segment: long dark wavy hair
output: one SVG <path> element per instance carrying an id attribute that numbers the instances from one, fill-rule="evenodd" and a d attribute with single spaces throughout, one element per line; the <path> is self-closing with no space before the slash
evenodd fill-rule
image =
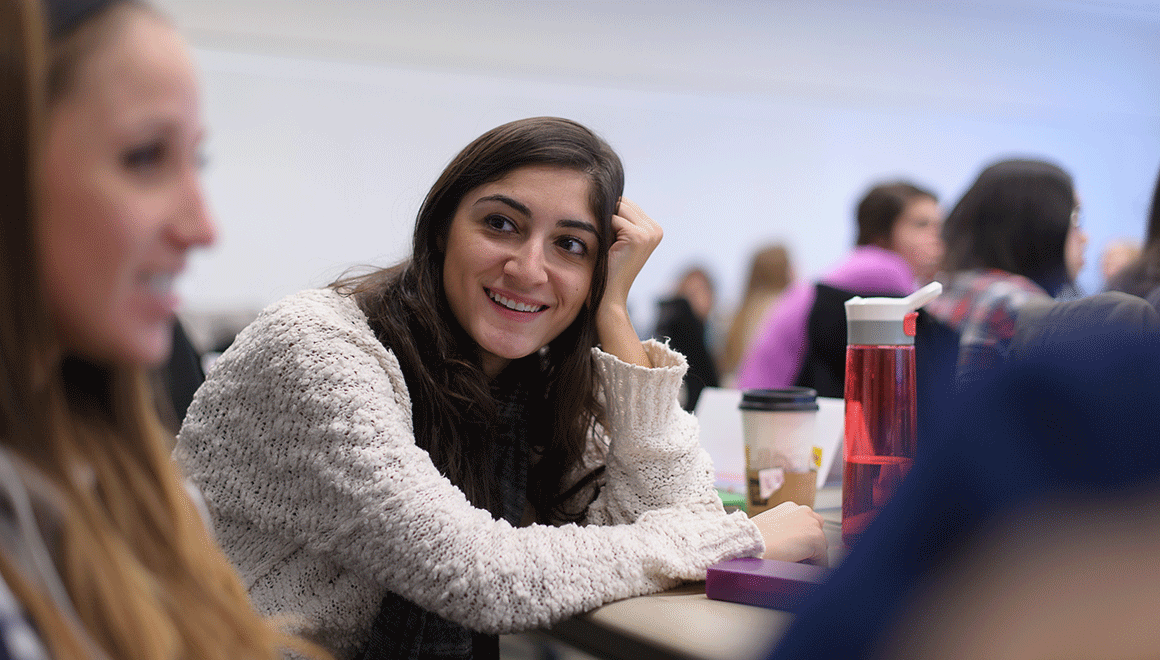
<path id="1" fill-rule="evenodd" d="M 950 273 L 973 269 L 998 269 L 1027 277 L 1055 296 L 1071 281 L 1065 262 L 1065 244 L 1076 202 L 1072 179 L 1068 173 L 1056 165 L 1038 160 L 1013 159 L 997 162 L 985 168 L 949 214 L 943 228 L 946 251 L 943 267 Z"/>
<path id="2" fill-rule="evenodd" d="M 452 219 L 463 197 L 475 188 L 499 180 L 518 168 L 535 165 L 555 166 L 583 173 L 590 181 L 590 208 L 599 225 L 598 247 L 589 297 L 574 322 L 539 352 L 513 362 L 505 371 L 517 374 L 538 400 L 528 407 L 529 444 L 533 453 L 528 478 L 528 499 L 541 523 L 579 520 L 598 491 L 599 470 L 570 485 L 566 481 L 581 460 L 589 434 L 602 419 L 604 411 L 596 395 L 596 373 L 591 348 L 597 344 L 595 313 L 605 289 L 612 218 L 624 188 L 624 174 L 620 159 L 604 140 L 574 121 L 550 116 L 513 121 L 486 132 L 461 151 L 448 165 L 429 192 L 418 214 L 411 258 L 397 265 L 333 283 L 337 290 L 352 294 L 380 339 L 398 357 L 410 392 L 416 443 L 429 453 L 435 465 L 478 506 L 494 510 L 496 479 L 486 460 L 494 451 L 491 434 L 484 432 L 496 418 L 497 404 L 478 356 L 477 346 L 453 317 L 445 293 L 442 276 L 446 239 Z M 581 506 L 571 504 L 586 487 L 590 494 Z"/>

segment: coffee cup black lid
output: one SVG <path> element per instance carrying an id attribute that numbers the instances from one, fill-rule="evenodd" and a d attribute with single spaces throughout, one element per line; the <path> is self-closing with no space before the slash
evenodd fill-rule
<path id="1" fill-rule="evenodd" d="M 742 394 L 742 398 L 739 408 L 743 410 L 782 411 L 815 411 L 819 409 L 816 389 L 802 387 L 791 387 L 776 389 L 755 389 L 745 390 Z"/>

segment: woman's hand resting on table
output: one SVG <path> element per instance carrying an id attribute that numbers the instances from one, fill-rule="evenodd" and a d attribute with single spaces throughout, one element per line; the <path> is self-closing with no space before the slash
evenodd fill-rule
<path id="1" fill-rule="evenodd" d="M 750 518 L 758 527 L 765 541 L 766 548 L 763 558 L 795 562 L 807 561 L 811 563 L 824 566 L 828 566 L 827 541 L 823 531 L 823 518 L 809 507 L 791 502 L 785 502 Z"/>

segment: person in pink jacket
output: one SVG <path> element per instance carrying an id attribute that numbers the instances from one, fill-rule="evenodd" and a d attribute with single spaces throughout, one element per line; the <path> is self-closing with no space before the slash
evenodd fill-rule
<path id="1" fill-rule="evenodd" d="M 943 254 L 943 246 L 940 236 L 943 214 L 933 193 L 908 182 L 899 181 L 876 185 L 867 192 L 857 207 L 858 238 L 855 249 L 819 279 L 821 283 L 860 295 L 908 295 L 919 283 L 933 280 Z M 803 281 L 795 284 L 768 314 L 752 345 L 747 349 L 738 370 L 737 387 L 741 389 L 780 388 L 794 385 L 798 378 L 807 348 L 807 321 L 815 301 L 816 281 Z"/>

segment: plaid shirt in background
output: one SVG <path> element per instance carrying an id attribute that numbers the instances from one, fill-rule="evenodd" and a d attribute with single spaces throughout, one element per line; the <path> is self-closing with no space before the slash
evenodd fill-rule
<path id="1" fill-rule="evenodd" d="M 47 660 L 47 655 L 40 640 L 26 618 L 20 605 L 4 581 L 0 578 L 0 660 Z"/>
<path id="2" fill-rule="evenodd" d="M 925 307 L 928 313 L 960 334 L 960 349 L 956 372 L 959 378 L 995 367 L 1003 361 L 1014 333 L 1017 313 L 1027 303 L 1037 300 L 1052 300 L 1046 291 L 1028 278 L 997 269 L 963 271 L 955 273 L 945 287 L 943 293 Z"/>

